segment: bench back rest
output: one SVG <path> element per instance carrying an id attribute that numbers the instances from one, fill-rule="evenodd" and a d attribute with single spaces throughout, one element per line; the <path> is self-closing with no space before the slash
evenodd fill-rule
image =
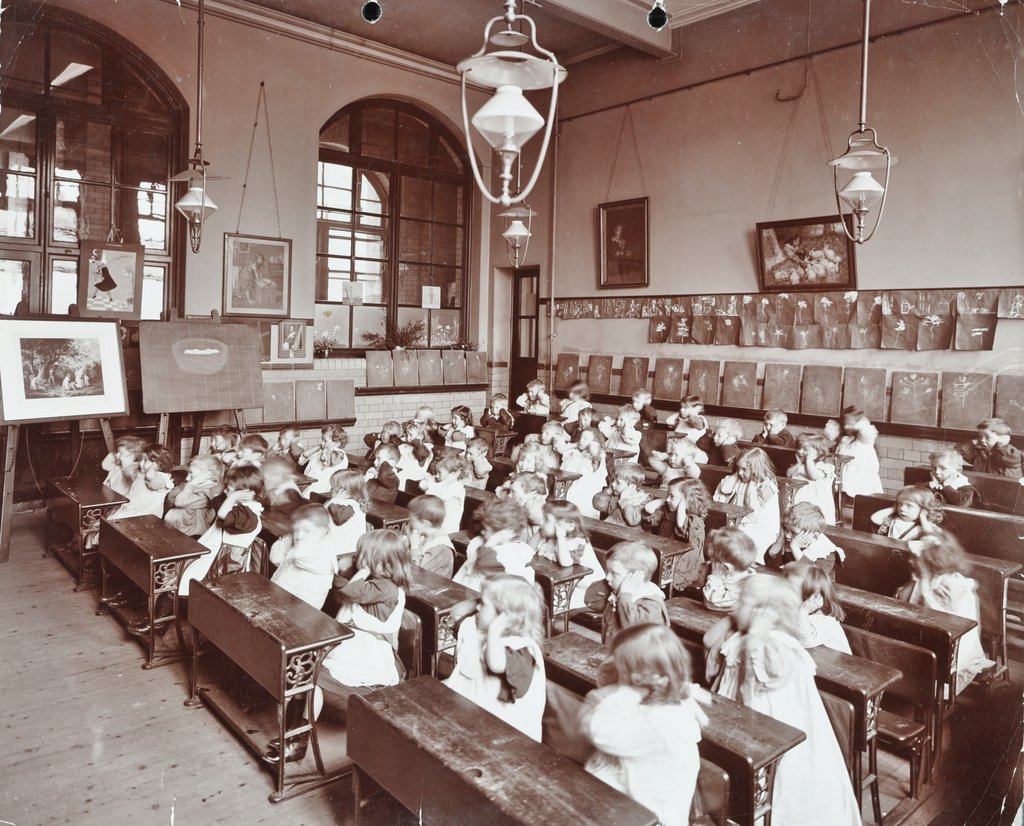
<path id="1" fill-rule="evenodd" d="M 398 636 L 398 656 L 406 670 L 406 679 L 413 679 L 419 676 L 422 672 L 424 662 L 422 621 L 418 615 L 406 608 L 403 613 L 401 625 Z"/>
<path id="2" fill-rule="evenodd" d="M 779 495 L 780 511 L 783 513 L 793 504 L 797 490 L 804 486 L 806 482 L 789 478 L 784 475 L 777 475 L 776 479 L 779 489 Z M 701 471 L 700 477 L 712 496 L 721 480 L 733 472 L 730 468 L 706 464 L 697 464 Z"/>
<path id="3" fill-rule="evenodd" d="M 1024 516 L 1024 489 L 1019 484 L 1017 479 L 986 473 L 979 473 L 965 470 L 964 474 L 980 495 L 984 509 L 1009 514 Z M 909 466 L 904 468 L 903 485 L 929 484 L 930 479 L 930 468 L 923 466 Z"/>
<path id="4" fill-rule="evenodd" d="M 853 762 L 855 755 L 854 741 L 855 733 L 855 711 L 853 705 L 849 701 L 822 691 L 819 694 L 841 750 L 848 773 L 852 776 Z"/>
<path id="5" fill-rule="evenodd" d="M 916 718 L 929 724 L 938 683 L 936 655 L 930 650 L 858 628 L 846 627 L 845 630 L 853 655 L 898 669 L 902 675 L 898 681 L 886 689 L 886 697 L 891 697 L 914 706 Z"/>

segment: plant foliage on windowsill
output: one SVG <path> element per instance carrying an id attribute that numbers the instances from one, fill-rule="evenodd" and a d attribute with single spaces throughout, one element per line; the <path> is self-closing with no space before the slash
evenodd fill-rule
<path id="1" fill-rule="evenodd" d="M 422 346 L 425 340 L 426 326 L 424 320 L 414 320 L 402 325 L 397 326 L 392 330 L 384 334 L 366 331 L 362 333 L 362 338 L 368 349 L 410 349 Z"/>

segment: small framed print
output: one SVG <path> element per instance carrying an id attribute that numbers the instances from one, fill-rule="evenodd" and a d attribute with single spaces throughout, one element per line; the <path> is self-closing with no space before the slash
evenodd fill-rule
<path id="1" fill-rule="evenodd" d="M 421 303 L 421 307 L 425 309 L 441 309 L 441 288 L 438 286 L 423 286 L 421 289 L 422 294 Z"/>
<path id="2" fill-rule="evenodd" d="M 80 243 L 78 306 L 82 316 L 131 319 L 139 320 L 141 313 L 141 303 L 144 250 L 141 245 L 122 244 L 84 239 Z"/>
<path id="3" fill-rule="evenodd" d="M 278 337 L 277 358 L 283 360 L 304 360 L 306 356 L 307 344 L 307 322 L 300 320 L 289 320 L 278 323 Z"/>
<path id="4" fill-rule="evenodd" d="M 291 240 L 224 233 L 223 288 L 223 315 L 263 316 L 287 318 L 290 312 Z"/>
<path id="5" fill-rule="evenodd" d="M 649 232 L 648 197 L 599 204 L 600 267 L 599 288 L 647 287 L 649 282 L 648 267 Z"/>

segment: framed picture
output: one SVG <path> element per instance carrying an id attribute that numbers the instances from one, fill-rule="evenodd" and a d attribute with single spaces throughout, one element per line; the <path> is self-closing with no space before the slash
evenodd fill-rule
<path id="1" fill-rule="evenodd" d="M 648 264 L 649 238 L 648 211 L 648 197 L 599 204 L 600 269 L 599 288 L 647 287 L 649 282 Z"/>
<path id="2" fill-rule="evenodd" d="M 80 252 L 78 290 L 78 307 L 82 316 L 134 319 L 140 319 L 144 252 L 142 245 L 130 245 L 85 239 L 80 242 Z"/>
<path id="3" fill-rule="evenodd" d="M 278 323 L 278 339 L 277 358 L 284 360 L 304 360 L 306 356 L 307 344 L 307 321 L 299 320 L 289 320 Z"/>
<path id="4" fill-rule="evenodd" d="M 759 289 L 763 292 L 784 292 L 856 289 L 855 245 L 845 233 L 842 219 L 839 215 L 813 218 L 756 223 Z"/>
<path id="5" fill-rule="evenodd" d="M 287 318 L 290 312 L 291 240 L 224 233 L 223 291 L 223 315 L 265 316 Z"/>
<path id="6" fill-rule="evenodd" d="M 0 319 L 0 351 L 8 353 L 10 358 L 0 359 L 0 423 L 8 424 L 127 415 L 128 410 L 119 325 L 116 321 L 87 320 L 60 320 L 50 319 Z"/>

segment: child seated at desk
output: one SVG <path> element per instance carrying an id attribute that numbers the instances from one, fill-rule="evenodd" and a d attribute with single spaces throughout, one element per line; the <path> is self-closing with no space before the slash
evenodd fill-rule
<path id="1" fill-rule="evenodd" d="M 445 505 L 437 496 L 427 495 L 414 497 L 409 504 L 409 517 L 406 530 L 409 539 L 412 564 L 451 579 L 454 572 L 454 546 L 448 533 L 444 532 Z"/>
<path id="2" fill-rule="evenodd" d="M 844 467 L 842 478 L 842 492 L 851 498 L 861 494 L 875 494 L 883 492 L 879 471 L 880 465 L 876 447 L 878 432 L 862 410 L 852 407 L 846 407 L 842 414 L 842 431 L 837 444 L 835 453 L 850 456 L 850 460 Z"/>
<path id="3" fill-rule="evenodd" d="M 941 523 L 943 516 L 941 505 L 930 489 L 922 486 L 913 485 L 903 487 L 897 494 L 895 507 L 884 508 L 872 513 L 870 519 L 877 527 L 877 534 L 905 541 L 914 541 L 931 532 Z"/>
<path id="4" fill-rule="evenodd" d="M 321 428 L 321 437 L 318 445 L 303 452 L 299 464 L 304 466 L 305 474 L 315 480 L 306 491 L 307 498 L 311 493 L 327 493 L 330 489 L 330 479 L 335 472 L 348 467 L 348 460 L 344 449 L 348 441 L 347 435 L 341 425 L 327 424 Z"/>
<path id="5" fill-rule="evenodd" d="M 369 505 L 369 493 L 363 476 L 359 471 L 346 469 L 335 472 L 331 479 L 332 497 L 323 505 L 330 518 L 331 541 L 338 560 L 339 571 L 346 576 L 353 571 L 354 556 L 359 538 L 368 531 L 366 511 Z"/>
<path id="6" fill-rule="evenodd" d="M 397 446 L 401 443 L 403 435 L 403 427 L 398 421 L 388 420 L 382 427 L 379 433 L 369 433 L 364 435 L 363 441 L 368 449 L 365 459 L 366 466 L 373 466 L 376 452 L 381 446 L 389 444 Z"/>
<path id="7" fill-rule="evenodd" d="M 526 391 L 517 398 L 516 403 L 525 413 L 540 415 L 548 415 L 550 411 L 550 400 L 543 383 L 538 379 L 533 379 L 526 385 Z"/>
<path id="8" fill-rule="evenodd" d="M 591 407 L 580 410 L 575 420 L 565 422 L 563 426 L 565 431 L 568 436 L 571 443 L 576 443 L 584 431 L 593 429 L 603 443 L 604 437 L 596 430 L 599 417 L 596 410 Z"/>
<path id="9" fill-rule="evenodd" d="M 589 399 L 589 387 L 586 382 L 578 381 L 572 384 L 568 392 L 568 400 L 561 405 L 559 414 L 564 421 L 569 422 L 577 422 L 580 411 L 593 407 Z"/>
<path id="10" fill-rule="evenodd" d="M 303 454 L 303 449 L 298 427 L 294 425 L 288 425 L 281 428 L 276 439 L 268 448 L 266 452 L 266 458 L 283 457 L 296 465 Z"/>
<path id="11" fill-rule="evenodd" d="M 540 743 L 546 696 L 546 680 L 541 643 L 544 637 L 544 605 L 539 587 L 516 576 L 497 574 L 483 582 L 479 599 L 459 625 L 454 670 L 445 685 Z"/>
<path id="12" fill-rule="evenodd" d="M 533 584 L 535 577 L 531 564 L 535 550 L 521 538 L 527 526 L 527 515 L 525 509 L 513 500 L 492 500 L 477 509 L 476 515 L 481 525 L 481 534 L 469 542 L 466 561 L 453 578 L 456 583 L 478 591 L 485 579 L 498 573 L 505 573 L 522 578 Z"/>
<path id="13" fill-rule="evenodd" d="M 493 467 L 488 458 L 488 452 L 489 446 L 483 438 L 475 438 L 466 443 L 466 457 L 468 468 L 467 475 L 464 481 L 465 486 L 485 491 Z"/>
<path id="14" fill-rule="evenodd" d="M 699 395 L 686 395 L 680 402 L 679 412 L 671 414 L 666 418 L 666 423 L 676 433 L 687 437 L 706 453 L 710 453 L 712 442 L 711 427 L 704 415 L 704 404 Z"/>
<path id="15" fill-rule="evenodd" d="M 1008 424 L 1000 418 L 987 418 L 977 425 L 978 436 L 974 440 L 957 445 L 956 449 L 975 472 L 994 474 L 1019 479 L 1024 477 L 1024 459 L 1020 450 L 1010 443 L 1012 432 Z"/>
<path id="16" fill-rule="evenodd" d="M 763 566 L 765 552 L 778 538 L 780 531 L 780 514 L 779 491 L 772 464 L 763 450 L 759 448 L 750 448 L 739 455 L 735 462 L 735 472 L 721 480 L 713 496 L 715 501 L 730 503 L 748 508 L 750 512 L 740 520 L 738 527 L 751 537 L 757 550 L 757 563 Z"/>
<path id="17" fill-rule="evenodd" d="M 657 423 L 657 412 L 653 406 L 653 396 L 651 392 L 643 387 L 634 391 L 631 397 L 631 406 L 639 415 L 639 423 L 636 428 L 641 431 L 646 431 L 652 426 Z"/>
<path id="18" fill-rule="evenodd" d="M 146 443 L 142 437 L 130 435 L 118 437 L 115 442 L 115 451 L 106 455 L 101 464 L 102 469 L 108 472 L 103 484 L 121 494 L 127 496 L 132 484 L 139 472 L 139 464 L 143 456 Z"/>
<path id="19" fill-rule="evenodd" d="M 592 572 L 581 579 L 573 590 L 569 609 L 582 609 L 586 607 L 585 592 L 590 585 L 605 578 L 604 571 L 590 542 L 579 511 L 573 504 L 565 500 L 549 500 L 543 506 L 544 519 L 539 532 L 529 541 L 537 556 L 549 560 L 563 567 L 569 567 L 575 564 L 590 568 Z"/>
<path id="20" fill-rule="evenodd" d="M 560 421 L 548 421 L 543 426 L 540 433 L 540 442 L 547 455 L 546 463 L 556 468 L 560 466 L 562 456 L 569 447 L 570 439 Z"/>
<path id="21" fill-rule="evenodd" d="M 114 520 L 145 515 L 152 515 L 163 517 L 167 494 L 173 487 L 173 482 L 170 474 L 173 464 L 170 451 L 158 443 L 145 446 L 139 465 L 138 472 L 127 494 L 129 501 L 110 512 L 106 519 Z"/>
<path id="22" fill-rule="evenodd" d="M 737 443 L 742 436 L 742 426 L 736 419 L 726 418 L 718 421 L 713 430 L 710 448 L 706 450 L 709 464 L 730 468 L 743 451 Z M 697 446 L 701 446 L 699 441 Z"/>
<path id="23" fill-rule="evenodd" d="M 211 433 L 208 452 L 218 457 L 226 467 L 230 467 L 235 461 L 239 437 L 237 428 L 226 425 L 221 425 L 214 428 Z"/>
<path id="24" fill-rule="evenodd" d="M 439 432 L 444 438 L 444 446 L 462 451 L 466 450 L 466 444 L 475 437 L 472 413 L 469 407 L 465 405 L 457 405 L 451 409 L 451 422 L 440 426 Z"/>
<path id="25" fill-rule="evenodd" d="M 670 440 L 666 451 L 651 451 L 649 464 L 652 470 L 659 474 L 661 488 L 666 488 L 671 481 L 678 478 L 698 479 L 700 475 L 700 469 L 697 463 L 707 463 L 708 457 L 692 441 L 685 437 L 681 437 Z"/>
<path id="26" fill-rule="evenodd" d="M 480 424 L 485 427 L 489 427 L 503 433 L 514 430 L 514 418 L 509 410 L 509 399 L 504 393 L 497 393 L 492 396 L 489 406 L 481 413 Z"/>
<path id="27" fill-rule="evenodd" d="M 539 530 L 544 518 L 543 509 L 548 494 L 546 478 L 540 474 L 523 472 L 511 475 L 506 483 L 496 493 L 497 499 L 507 499 L 517 503 L 523 508 L 527 516 L 527 523 L 524 538 L 528 540 Z"/>
<path id="28" fill-rule="evenodd" d="M 587 771 L 654 812 L 662 826 L 687 826 L 690 822 L 690 809 L 700 767 L 697 743 L 701 738 L 701 726 L 708 720 L 694 698 L 707 694 L 692 683 L 689 656 L 678 636 L 660 625 L 640 624 L 625 629 L 612 641 L 611 664 L 604 676 L 614 676 L 614 681 L 589 693 L 580 720 L 581 729 L 597 750 L 586 762 Z"/>
<path id="29" fill-rule="evenodd" d="M 790 826 L 861 826 L 860 805 L 853 789 L 844 758 L 815 683 L 815 664 L 799 641 L 798 597 L 790 585 L 780 577 L 760 575 L 746 579 L 734 616 L 738 631 L 721 646 L 722 671 L 714 689 L 720 694 L 804 732 L 807 739 L 786 752 L 776 768 L 772 809 L 773 822 Z"/>
<path id="30" fill-rule="evenodd" d="M 372 466 L 367 469 L 364 475 L 369 496 L 371 500 L 389 504 L 394 504 L 397 498 L 399 483 L 399 477 L 397 473 L 397 466 L 400 459 L 400 450 L 395 444 L 388 442 L 378 446 L 373 453 L 374 457 Z"/>
<path id="31" fill-rule="evenodd" d="M 728 526 L 713 530 L 708 536 L 705 545 L 710 570 L 703 588 L 704 605 L 713 611 L 730 612 L 736 606 L 744 580 L 753 574 L 757 551 L 750 537 L 739 528 Z"/>
<path id="32" fill-rule="evenodd" d="M 790 562 L 783 567 L 783 573 L 794 588 L 801 603 L 799 613 L 801 643 L 806 648 L 823 646 L 848 654 L 852 652 L 841 623 L 846 617 L 835 593 L 831 579 L 822 569 L 815 565 L 802 562 Z"/>
<path id="33" fill-rule="evenodd" d="M 523 443 L 513 448 L 512 459 L 516 472 L 538 473 L 545 474 L 552 470 L 557 469 L 560 461 L 552 450 L 541 444 L 540 439 L 540 434 L 528 434 Z"/>
<path id="34" fill-rule="evenodd" d="M 964 460 L 962 455 L 953 448 L 939 448 L 929 455 L 931 474 L 929 486 L 940 503 L 966 508 L 982 505 L 980 495 L 963 473 Z"/>
<path id="35" fill-rule="evenodd" d="M 631 461 L 638 461 L 642 436 L 640 429 L 641 417 L 639 412 L 630 405 L 624 405 L 619 408 L 616 420 L 606 416 L 598 425 L 598 429 L 606 439 L 604 447 L 622 450 L 627 452 Z"/>
<path id="36" fill-rule="evenodd" d="M 434 412 L 431 406 L 422 405 L 418 407 L 413 420 L 420 428 L 424 436 L 429 443 L 434 446 L 443 444 L 443 438 L 439 433 L 439 427 L 436 421 Z"/>
<path id="37" fill-rule="evenodd" d="M 607 485 L 606 455 L 594 429 L 582 430 L 577 442 L 569 446 L 561 458 L 561 470 L 568 472 L 579 474 L 580 478 L 573 481 L 568 488 L 566 499 L 574 504 L 584 517 L 599 518 L 599 513 L 593 505 L 594 496 Z"/>
<path id="38" fill-rule="evenodd" d="M 752 438 L 752 442 L 757 445 L 764 444 L 792 448 L 796 442 L 793 436 L 786 428 L 788 421 L 788 417 L 784 410 L 773 408 L 766 411 L 764 415 L 764 423 L 761 431 Z"/>
<path id="39" fill-rule="evenodd" d="M 264 477 L 265 496 L 268 508 L 283 512 L 290 513 L 308 501 L 303 495 L 297 483 L 299 476 L 295 462 L 289 457 L 278 455 L 267 458 L 260 467 Z"/>
<path id="40" fill-rule="evenodd" d="M 664 499 L 652 498 L 644 510 L 649 515 L 652 534 L 689 543 L 692 550 L 683 555 L 676 563 L 674 571 L 674 589 L 681 590 L 698 583 L 702 580 L 706 563 L 704 550 L 706 530 L 705 526 L 711 498 L 703 483 L 698 480 L 679 477 L 670 482 Z"/>
<path id="41" fill-rule="evenodd" d="M 258 467 L 262 465 L 269 447 L 267 440 L 261 435 L 257 433 L 250 433 L 240 439 L 233 466 L 248 464 L 254 465 Z"/>
<path id="42" fill-rule="evenodd" d="M 610 475 L 610 483 L 606 488 L 595 495 L 592 503 L 594 508 L 602 514 L 601 518 L 610 523 L 634 527 L 639 526 L 644 514 L 644 508 L 652 498 L 640 489 L 645 479 L 645 470 L 634 462 L 621 462 L 612 468 Z"/>
<path id="43" fill-rule="evenodd" d="M 585 604 L 590 610 L 602 613 L 601 632 L 602 643 L 607 644 L 624 628 L 637 624 L 650 623 L 668 626 L 669 621 L 664 594 L 652 580 L 658 565 L 657 556 L 649 546 L 640 541 L 626 541 L 613 546 L 607 558 L 606 578 L 590 585 L 585 592 Z"/>
<path id="44" fill-rule="evenodd" d="M 467 469 L 465 458 L 460 455 L 448 454 L 436 460 L 434 477 L 427 476 L 419 485 L 423 492 L 437 497 L 444 502 L 446 513 L 444 524 L 444 531 L 449 534 L 460 532 L 465 502 L 465 488 L 462 481 Z"/>
<path id="45" fill-rule="evenodd" d="M 399 445 L 400 458 L 397 467 L 397 471 L 401 488 L 408 481 L 420 482 L 424 478 L 433 455 L 433 449 L 432 444 L 426 436 L 422 427 L 414 421 L 410 420 L 403 424 L 402 439 Z"/>
<path id="46" fill-rule="evenodd" d="M 820 508 L 828 525 L 837 525 L 837 518 L 833 483 L 835 479 L 835 465 L 826 458 L 829 452 L 829 444 L 824 437 L 813 433 L 802 433 L 797 439 L 796 461 L 787 471 L 787 478 L 806 482 L 796 491 L 794 502 L 809 502 Z"/>
<path id="47" fill-rule="evenodd" d="M 817 506 L 807 502 L 793 504 L 781 518 L 781 531 L 777 540 L 768 551 L 768 555 L 775 561 L 784 564 L 791 562 L 805 562 L 821 568 L 831 579 L 835 578 L 835 565 L 845 560 L 845 552 L 831 541 L 824 533 L 826 522 L 821 511 Z"/>
<path id="48" fill-rule="evenodd" d="M 290 519 L 291 533 L 275 541 L 270 550 L 270 562 L 277 566 L 271 581 L 318 610 L 322 608 L 331 589 L 334 577 L 338 570 L 336 550 L 330 538 L 330 521 L 327 511 L 318 504 L 306 504 L 296 509 Z"/>
<path id="49" fill-rule="evenodd" d="M 166 495 L 164 521 L 169 525 L 189 536 L 196 537 L 202 536 L 212 523 L 215 517 L 215 510 L 212 503 L 214 498 L 221 492 L 224 469 L 219 459 L 211 455 L 200 455 L 191 459 L 185 482 L 176 486 Z"/>

